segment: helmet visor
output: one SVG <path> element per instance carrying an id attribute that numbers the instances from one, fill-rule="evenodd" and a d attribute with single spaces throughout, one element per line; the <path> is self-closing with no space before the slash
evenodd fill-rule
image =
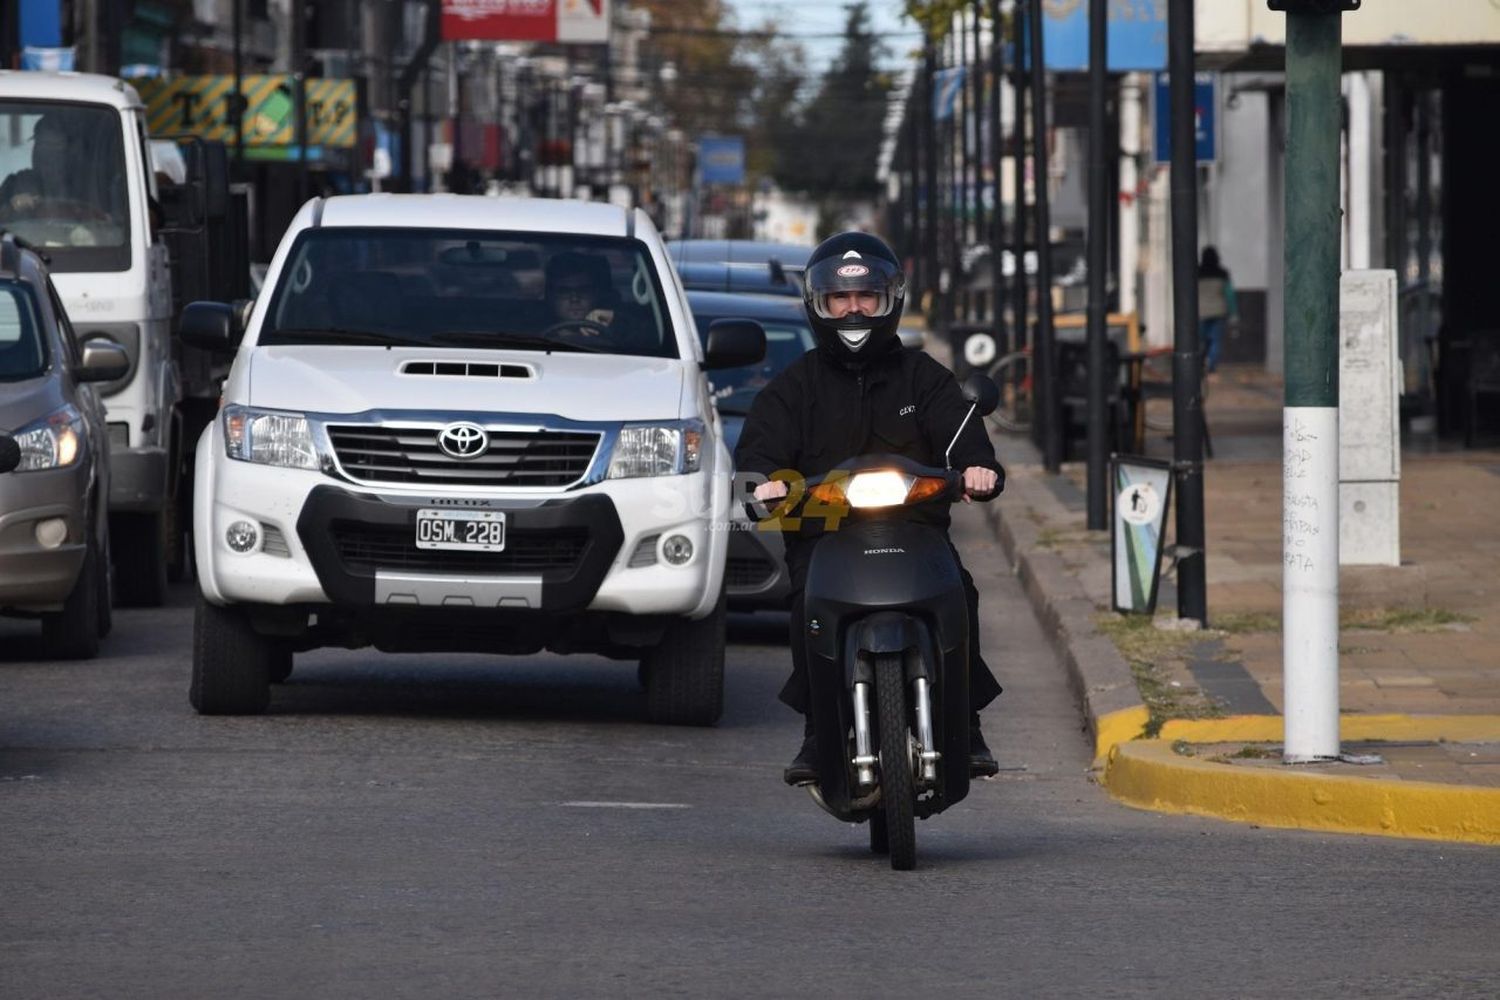
<path id="1" fill-rule="evenodd" d="M 904 274 L 896 264 L 878 257 L 849 255 L 842 258 L 829 258 L 818 262 L 809 268 L 805 277 L 805 296 L 809 309 L 823 320 L 839 320 L 856 314 L 875 319 L 887 317 L 898 308 L 904 293 Z"/>

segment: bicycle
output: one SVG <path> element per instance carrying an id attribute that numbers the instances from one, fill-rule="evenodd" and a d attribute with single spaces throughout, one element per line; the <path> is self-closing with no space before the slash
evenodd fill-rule
<path id="1" fill-rule="evenodd" d="M 999 430 L 1013 433 L 1030 433 L 1033 416 L 1033 369 L 1030 345 L 1004 355 L 991 366 L 988 373 L 1000 389 L 1000 403 L 988 418 Z"/>

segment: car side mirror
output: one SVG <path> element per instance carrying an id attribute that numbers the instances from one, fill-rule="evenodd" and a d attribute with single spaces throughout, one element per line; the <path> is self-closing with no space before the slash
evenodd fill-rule
<path id="1" fill-rule="evenodd" d="M 228 303 L 200 301 L 188 304 L 184 309 L 179 324 L 179 337 L 185 344 L 215 353 L 233 353 L 238 347 L 243 331 L 239 323 L 236 308 Z"/>
<path id="2" fill-rule="evenodd" d="M 991 415 L 999 405 L 1000 391 L 995 381 L 983 373 L 975 372 L 966 377 L 962 384 L 962 393 L 965 401 L 976 407 L 978 413 L 981 417 Z"/>
<path id="3" fill-rule="evenodd" d="M 765 357 L 766 339 L 762 325 L 754 320 L 742 319 L 720 319 L 713 322 L 709 328 L 703 365 L 704 370 L 717 370 L 740 367 L 759 362 Z"/>
<path id="4" fill-rule="evenodd" d="M 21 458 L 21 451 L 19 445 L 14 438 L 8 435 L 0 435 L 0 475 L 14 470 L 19 465 Z"/>
<path id="5" fill-rule="evenodd" d="M 81 361 L 75 373 L 80 382 L 109 382 L 124 378 L 129 372 L 131 367 L 129 354 L 123 346 L 108 337 L 96 336 L 85 341 L 81 346 Z"/>

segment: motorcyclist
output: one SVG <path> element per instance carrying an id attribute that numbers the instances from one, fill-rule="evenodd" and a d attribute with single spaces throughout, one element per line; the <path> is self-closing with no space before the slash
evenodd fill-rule
<path id="1" fill-rule="evenodd" d="M 807 260 L 803 300 L 818 345 L 772 380 L 755 398 L 734 454 L 738 472 L 768 476 L 789 470 L 805 480 L 819 476 L 861 454 L 895 453 L 929 466 L 944 466 L 946 449 L 970 408 L 951 372 L 925 352 L 903 350 L 896 332 L 904 304 L 905 279 L 898 259 L 882 240 L 866 233 L 846 232 L 824 241 Z M 809 696 L 804 643 L 804 587 L 812 553 L 825 527 L 821 520 L 804 517 L 796 531 L 785 534 L 791 593 L 790 642 L 794 668 L 779 697 L 807 718 Z M 980 730 L 978 712 L 1002 691 L 980 654 L 976 586 L 959 563 L 968 603 L 970 647 L 970 771 L 977 776 L 993 775 L 999 770 Z M 1004 475 L 980 419 L 969 419 L 952 450 L 952 467 L 962 470 L 966 499 L 989 496 L 1003 487 Z M 795 785 L 815 781 L 817 752 L 811 719 L 807 719 L 802 748 L 784 774 L 786 782 Z M 946 504 L 926 504 L 906 510 L 903 515 L 946 531 L 951 517 Z M 788 483 L 774 478 L 757 486 L 754 499 L 767 502 L 788 495 Z"/>

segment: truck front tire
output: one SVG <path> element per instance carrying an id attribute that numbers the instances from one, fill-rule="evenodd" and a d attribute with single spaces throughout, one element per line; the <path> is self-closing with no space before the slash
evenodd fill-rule
<path id="1" fill-rule="evenodd" d="M 234 607 L 221 607 L 210 604 L 200 594 L 195 612 L 192 674 L 189 695 L 190 704 L 201 715 L 248 715 L 265 713 L 269 703 L 273 650 L 271 642 L 254 631 L 242 610 Z"/>
<path id="2" fill-rule="evenodd" d="M 723 705 L 726 613 L 726 597 L 722 594 L 712 614 L 698 621 L 683 619 L 676 621 L 667 629 L 659 645 L 643 657 L 642 668 L 645 683 L 648 719 L 656 724 L 711 726 L 721 717 Z"/>

